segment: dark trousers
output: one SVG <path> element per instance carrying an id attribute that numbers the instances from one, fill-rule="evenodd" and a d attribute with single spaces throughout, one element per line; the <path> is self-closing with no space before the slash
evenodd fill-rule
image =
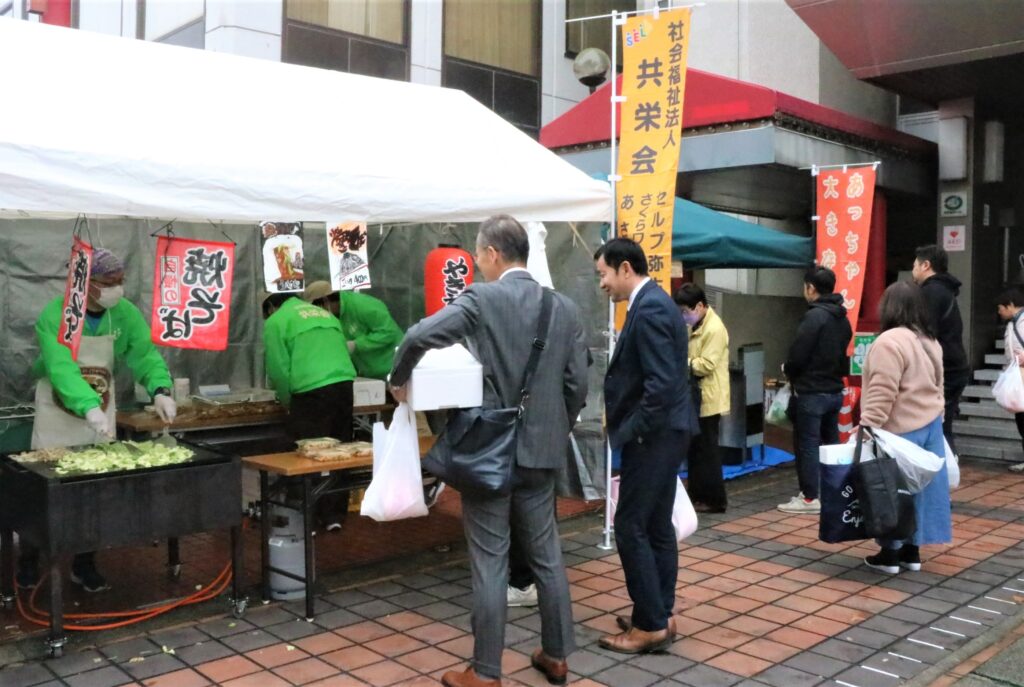
<path id="1" fill-rule="evenodd" d="M 1014 417 L 1016 422 L 1017 429 L 1021 437 L 1022 449 L 1024 449 L 1024 412 L 1020 413 L 1015 413 Z M 952 443 L 951 446 L 952 449 Z"/>
<path id="2" fill-rule="evenodd" d="M 959 415 L 959 403 L 964 390 L 969 380 L 969 377 L 959 377 L 952 380 L 948 380 L 944 387 L 944 397 L 945 403 L 943 423 L 943 434 L 954 453 L 957 453 L 955 440 L 953 434 L 953 422 Z"/>
<path id="3" fill-rule="evenodd" d="M 287 423 L 288 430 L 294 440 L 325 437 L 332 437 L 344 442 L 353 441 L 353 381 L 332 384 L 292 396 Z M 318 519 L 325 523 L 345 517 L 348 510 L 349 492 L 323 495 L 317 503 L 316 511 Z M 301 490 L 301 480 L 295 480 L 297 487 Z"/>
<path id="4" fill-rule="evenodd" d="M 693 440 L 688 462 L 688 493 L 693 503 L 702 503 L 715 510 L 726 510 L 727 498 L 723 475 L 719 440 L 720 414 L 699 418 L 700 435 Z"/>
<path id="5" fill-rule="evenodd" d="M 635 628 L 650 632 L 665 629 L 675 603 L 675 591 L 678 569 L 678 549 L 672 518 L 680 456 L 686 454 L 692 437 L 686 431 L 664 430 L 644 438 L 643 443 L 636 441 L 626 444 L 622 450 L 619 498 L 614 519 L 615 537 L 629 595 L 634 604 L 631 622 Z"/>
<path id="6" fill-rule="evenodd" d="M 839 444 L 838 415 L 842 405 L 842 393 L 802 393 L 797 395 L 792 406 L 795 417 L 791 418 L 794 424 L 795 453 L 799 487 L 806 499 L 817 499 L 819 495 L 820 472 L 819 465 L 819 449 L 821 445 Z"/>

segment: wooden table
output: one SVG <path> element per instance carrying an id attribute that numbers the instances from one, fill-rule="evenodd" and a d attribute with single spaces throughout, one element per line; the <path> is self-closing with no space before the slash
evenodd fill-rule
<path id="1" fill-rule="evenodd" d="M 314 554 L 313 525 L 315 504 L 324 494 L 350 491 L 367 486 L 372 476 L 373 455 L 369 455 L 328 461 L 318 461 L 302 456 L 296 452 L 285 452 L 242 457 L 243 467 L 260 471 L 260 487 L 262 597 L 265 602 L 270 600 L 270 577 L 273 572 L 305 584 L 306 618 L 311 622 L 314 617 Z M 303 577 L 269 565 L 270 505 L 285 505 L 283 497 L 276 501 L 272 492 L 284 492 L 283 480 L 270 484 L 270 474 L 285 478 L 294 478 L 302 480 L 302 501 L 305 567 Z M 433 446 L 436 437 L 420 437 L 419 446 L 421 456 Z M 318 475 L 326 478 L 314 488 L 312 479 Z"/>

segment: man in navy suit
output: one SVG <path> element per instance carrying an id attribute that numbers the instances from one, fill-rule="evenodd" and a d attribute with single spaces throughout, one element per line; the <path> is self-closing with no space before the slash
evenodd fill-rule
<path id="1" fill-rule="evenodd" d="M 685 458 L 691 438 L 700 432 L 688 381 L 687 331 L 683 320 L 671 297 L 648 277 L 648 264 L 642 248 L 631 239 L 615 238 L 599 248 L 594 257 L 602 288 L 615 302 L 628 302 L 627 316 L 606 375 L 604 387 L 607 429 L 611 448 L 621 450 L 620 493 L 613 526 L 628 592 L 634 604 L 631 620 L 620 619 L 621 634 L 602 637 L 600 644 L 613 651 L 631 654 L 665 650 L 676 635 L 673 614 L 678 567 L 678 552 L 672 517 L 679 464 Z"/>

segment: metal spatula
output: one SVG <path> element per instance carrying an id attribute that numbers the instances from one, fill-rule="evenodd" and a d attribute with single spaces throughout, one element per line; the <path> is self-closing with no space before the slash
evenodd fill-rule
<path id="1" fill-rule="evenodd" d="M 177 440 L 168 433 L 168 426 L 165 425 L 162 434 L 154 440 L 154 443 L 169 448 L 175 448 L 178 444 Z"/>

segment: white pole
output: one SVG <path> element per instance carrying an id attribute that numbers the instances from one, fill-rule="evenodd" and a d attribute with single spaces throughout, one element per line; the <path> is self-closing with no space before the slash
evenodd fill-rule
<path id="1" fill-rule="evenodd" d="M 617 171 L 617 147 L 616 106 L 618 101 L 617 88 L 617 50 L 619 13 L 613 10 L 610 16 L 612 25 L 611 48 L 611 86 L 610 109 L 610 170 L 609 179 L 612 191 L 611 236 L 617 236 L 617 219 L 616 186 L 618 180 Z M 613 530 L 611 510 L 612 450 L 606 431 L 606 490 L 605 521 L 603 533 L 603 542 L 597 546 L 603 550 L 613 550 L 611 538 Z M 608 341 L 608 360 L 609 366 L 614 352 L 616 335 L 615 330 L 615 303 L 609 300 Z"/>

